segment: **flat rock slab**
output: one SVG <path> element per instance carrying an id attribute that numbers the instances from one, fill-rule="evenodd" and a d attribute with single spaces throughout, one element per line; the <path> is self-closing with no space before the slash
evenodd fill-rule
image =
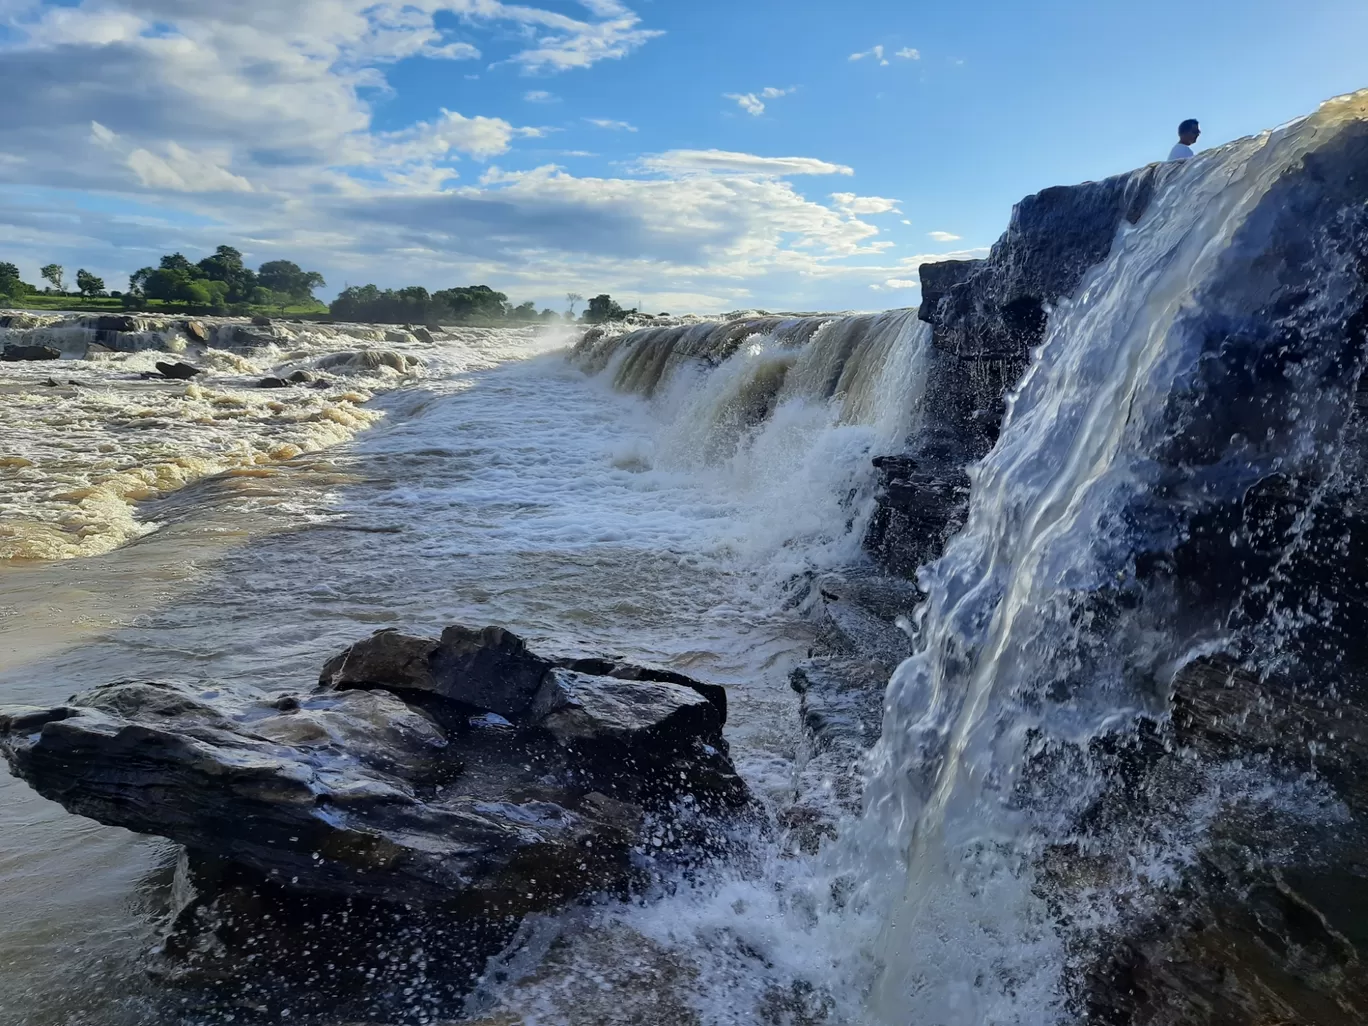
<path id="1" fill-rule="evenodd" d="M 284 888 L 315 894 L 429 904 L 485 915 L 545 910 L 586 892 L 626 885 L 648 816 L 669 818 L 677 804 L 690 816 L 743 808 L 751 799 L 727 755 L 720 707 L 701 690 L 675 683 L 594 675 L 554 666 L 502 628 L 452 627 L 438 640 L 381 632 L 329 663 L 321 688 L 308 694 L 269 693 L 256 687 L 133 681 L 110 683 L 50 709 L 0 708 L 0 750 L 18 777 L 73 812 L 113 825 L 173 839 L 200 855 L 227 861 Z"/>

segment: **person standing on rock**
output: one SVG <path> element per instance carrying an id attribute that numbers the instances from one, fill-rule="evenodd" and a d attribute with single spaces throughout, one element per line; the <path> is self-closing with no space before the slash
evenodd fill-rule
<path id="1" fill-rule="evenodd" d="M 1189 119 L 1182 122 L 1179 127 L 1179 141 L 1172 149 L 1168 157 L 1168 161 L 1177 161 L 1189 159 L 1195 156 L 1192 146 L 1197 141 L 1201 133 L 1198 119 Z"/>

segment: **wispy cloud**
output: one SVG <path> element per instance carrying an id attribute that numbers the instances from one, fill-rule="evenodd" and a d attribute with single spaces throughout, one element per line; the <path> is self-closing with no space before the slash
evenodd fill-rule
<path id="1" fill-rule="evenodd" d="M 927 234 L 935 241 L 942 243 L 947 243 L 961 240 L 961 236 L 943 231 L 933 231 Z"/>
<path id="2" fill-rule="evenodd" d="M 853 175 L 853 169 L 847 166 L 834 164 L 814 158 L 798 157 L 768 157 L 713 149 L 709 150 L 674 150 L 644 158 L 640 163 L 645 170 L 675 173 L 702 172 L 738 174 L 767 177 L 783 177 L 795 175 Z"/>
<path id="3" fill-rule="evenodd" d="M 859 61 L 867 58 L 873 58 L 879 65 L 888 65 L 889 61 L 884 57 L 885 51 L 883 44 L 873 46 L 870 50 L 851 54 L 848 59 L 851 61 Z"/>
<path id="4" fill-rule="evenodd" d="M 600 128 L 615 131 L 637 132 L 638 128 L 625 121 L 609 119 L 591 118 L 584 118 L 586 122 Z"/>
<path id="5" fill-rule="evenodd" d="M 760 116 L 766 111 L 766 100 L 776 99 L 791 94 L 797 90 L 792 87 L 785 89 L 774 87 L 766 87 L 758 93 L 753 92 L 740 94 L 732 93 L 723 94 L 725 98 L 734 100 L 742 110 L 753 116 Z"/>
<path id="6" fill-rule="evenodd" d="M 890 62 L 885 55 L 885 46 L 879 44 L 866 51 L 851 54 L 848 59 L 852 61 L 860 61 L 871 57 L 879 66 L 888 66 Z M 904 47 L 894 52 L 892 56 L 899 59 L 917 61 L 921 60 L 921 54 L 919 50 L 909 47 Z"/>
<path id="7" fill-rule="evenodd" d="M 831 197 L 837 209 L 851 216 L 891 213 L 899 213 L 897 206 L 899 201 L 882 197 L 860 196 L 854 193 L 833 193 Z"/>
<path id="8" fill-rule="evenodd" d="M 526 102 L 545 104 L 559 102 L 559 97 L 545 90 L 530 90 L 524 93 L 523 98 Z"/>

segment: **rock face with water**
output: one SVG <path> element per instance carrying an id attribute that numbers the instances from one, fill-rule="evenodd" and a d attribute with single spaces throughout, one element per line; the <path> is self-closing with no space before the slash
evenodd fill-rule
<path id="1" fill-rule="evenodd" d="M 1014 209 L 1006 232 L 985 259 L 947 261 L 922 265 L 921 319 L 932 326 L 933 354 L 927 373 L 922 424 L 905 451 L 876 460 L 883 482 L 879 507 L 867 536 L 867 547 L 888 569 L 907 575 L 936 555 L 962 522 L 968 499 L 968 481 L 962 470 L 985 455 L 999 434 L 1006 394 L 1016 385 L 1044 335 L 1049 307 L 1074 293 L 1089 270 L 1108 255 L 1119 227 L 1140 221 L 1159 183 L 1173 171 L 1173 165 L 1151 165 L 1135 172 L 1076 186 L 1051 188 L 1022 200 Z"/>
<path id="2" fill-rule="evenodd" d="M 287 891 L 444 907 L 484 915 L 513 915 L 553 907 L 583 893 L 626 886 L 639 853 L 660 848 L 672 822 L 733 813 L 750 802 L 746 788 L 731 766 L 722 732 L 725 713 L 706 685 L 649 679 L 654 671 L 603 664 L 615 676 L 554 665 L 504 629 L 451 627 L 437 640 L 383 631 L 330 661 L 317 690 L 282 694 L 247 686 L 130 681 L 100 687 L 56 708 L 0 710 L 0 746 L 16 775 L 72 811 L 106 823 L 176 839 L 197 857 L 227 862 Z"/>

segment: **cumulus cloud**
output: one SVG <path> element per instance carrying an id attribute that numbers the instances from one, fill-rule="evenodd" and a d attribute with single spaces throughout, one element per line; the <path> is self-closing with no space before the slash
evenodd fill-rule
<path id="1" fill-rule="evenodd" d="M 586 122 L 602 129 L 614 131 L 624 131 L 634 133 L 638 131 L 638 128 L 625 121 L 619 120 L 596 118 L 584 118 Z"/>
<path id="2" fill-rule="evenodd" d="M 899 201 L 880 197 L 872 197 L 860 196 L 854 193 L 834 193 L 830 196 L 837 208 L 843 212 L 853 216 L 889 213 L 898 213 L 897 206 Z"/>
<path id="3" fill-rule="evenodd" d="M 851 54 L 848 59 L 851 61 L 859 61 L 867 58 L 871 58 L 880 65 L 886 66 L 890 62 L 884 57 L 885 51 L 884 46 L 880 44 L 873 47 L 869 50 Z"/>
<path id="4" fill-rule="evenodd" d="M 766 87 L 757 94 L 753 92 L 741 94 L 730 93 L 724 94 L 724 98 L 735 100 L 742 110 L 753 116 L 760 116 L 766 111 L 766 100 L 776 99 L 794 93 L 794 88 L 783 89 L 775 87 Z"/>
<path id="5" fill-rule="evenodd" d="M 716 173 L 771 177 L 783 177 L 795 175 L 853 175 L 853 168 L 812 158 L 798 157 L 766 157 L 720 150 L 691 150 L 679 149 L 643 158 L 640 164 L 644 170 L 672 173 Z"/>
<path id="6" fill-rule="evenodd" d="M 929 233 L 929 237 L 938 242 L 945 243 L 959 241 L 961 237 L 951 233 L 943 231 L 933 231 Z"/>
<path id="7" fill-rule="evenodd" d="M 462 108 L 382 130 L 372 120 L 372 102 L 390 93 L 385 70 L 401 59 L 468 60 L 482 56 L 530 73 L 568 71 L 625 55 L 655 35 L 621 0 L 557 1 L 555 10 L 484 0 L 236 0 L 81 0 L 59 7 L 28 0 L 0 0 L 0 83 L 7 100 L 0 108 L 0 233 L 27 273 L 49 259 L 93 268 L 110 280 L 167 252 L 206 253 L 221 242 L 238 246 L 254 262 L 285 257 L 321 270 L 332 281 L 443 285 L 485 281 L 520 295 L 551 296 L 568 291 L 654 292 L 653 283 L 668 282 L 669 308 L 737 309 L 763 284 L 765 302 L 814 305 L 824 282 L 854 287 L 915 277 L 862 215 L 892 212 L 892 200 L 839 192 L 826 201 L 805 196 L 793 182 L 803 176 L 851 176 L 853 168 L 815 158 L 682 148 L 641 158 L 614 177 L 582 177 L 551 165 L 527 169 L 519 144 L 551 131 Z M 745 95 L 764 105 L 792 91 L 772 86 Z M 635 125 L 605 118 L 585 120 L 601 129 L 632 133 Z M 473 161 L 498 162 L 478 177 L 457 175 Z M 547 89 L 518 90 L 532 104 L 556 95 Z M 82 198 L 94 189 L 108 199 L 96 211 Z"/>
<path id="8" fill-rule="evenodd" d="M 915 61 L 919 61 L 922 57 L 918 49 L 907 47 L 896 51 L 895 56 L 899 58 Z"/>

